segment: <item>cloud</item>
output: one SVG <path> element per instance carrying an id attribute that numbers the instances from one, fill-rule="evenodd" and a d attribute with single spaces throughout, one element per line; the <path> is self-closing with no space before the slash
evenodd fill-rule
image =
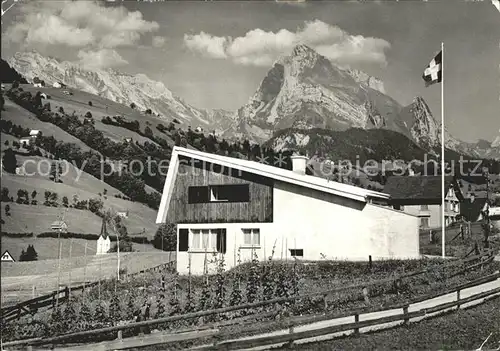
<path id="1" fill-rule="evenodd" d="M 293 32 L 286 29 L 282 29 L 276 32 L 262 30 L 258 28 L 249 31 L 243 36 L 235 38 L 214 36 L 204 32 L 194 35 L 184 35 L 184 44 L 191 50 L 207 57 L 222 59 L 230 59 L 236 64 L 260 66 L 267 66 L 271 64 L 281 55 L 290 53 L 294 46 L 301 44 L 306 44 L 331 60 L 340 64 L 373 63 L 385 66 L 387 63 L 385 51 L 390 48 L 390 43 L 382 39 L 350 34 L 340 28 L 321 21 L 316 21 L 305 22 L 304 26 Z"/>
<path id="2" fill-rule="evenodd" d="M 77 48 L 88 48 L 110 49 L 119 47 L 135 45 L 143 34 L 156 31 L 159 27 L 158 23 L 144 20 L 140 11 L 130 12 L 125 7 L 107 7 L 100 3 L 92 1 L 46 1 L 42 2 L 29 2 L 20 7 L 22 12 L 20 19 L 7 28 L 5 35 L 10 42 L 21 44 L 27 47 L 55 45 L 64 45 Z"/>
<path id="3" fill-rule="evenodd" d="M 166 41 L 166 39 L 164 37 L 160 36 L 153 36 L 152 41 L 152 46 L 158 48 L 159 48 L 163 47 Z"/>
<path id="4" fill-rule="evenodd" d="M 125 59 L 114 50 L 112 49 L 100 49 L 102 50 L 90 51 L 80 50 L 78 53 L 79 63 L 87 68 L 91 68 L 102 69 L 120 66 L 124 65 L 128 63 Z"/>
<path id="5" fill-rule="evenodd" d="M 226 45 L 232 38 L 221 37 L 217 37 L 200 31 L 200 34 L 194 35 L 184 35 L 184 42 L 187 47 L 193 51 L 197 51 L 203 54 L 208 57 L 217 58 L 226 58 L 227 56 L 225 51 L 226 49 Z"/>

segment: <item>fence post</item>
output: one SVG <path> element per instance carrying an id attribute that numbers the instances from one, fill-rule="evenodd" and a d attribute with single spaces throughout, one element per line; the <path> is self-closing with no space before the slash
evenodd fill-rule
<path id="1" fill-rule="evenodd" d="M 117 339 L 120 340 L 122 339 L 122 334 L 123 336 L 122 330 L 119 330 L 117 334 Z"/>
<path id="2" fill-rule="evenodd" d="M 408 315 L 408 312 L 409 306 L 407 305 L 403 307 L 404 321 L 404 325 L 407 326 L 409 325 L 409 319 L 407 315 Z"/>
<path id="3" fill-rule="evenodd" d="M 372 257 L 373 256 L 369 255 L 369 267 L 370 273 L 372 270 Z"/>
<path id="4" fill-rule="evenodd" d="M 359 327 L 358 329 L 357 325 L 359 322 L 359 313 L 357 313 L 356 312 L 355 317 L 356 329 L 355 327 L 354 332 L 355 336 L 359 336 L 360 332 L 359 334 Z"/>
<path id="5" fill-rule="evenodd" d="M 328 308 L 327 295 L 327 294 L 324 294 L 323 297 L 324 304 L 324 308 L 325 314 Z"/>
<path id="6" fill-rule="evenodd" d="M 457 306 L 457 310 L 460 309 L 460 298 L 461 300 L 460 293 L 460 289 L 457 289 L 457 302 L 458 302 Z"/>

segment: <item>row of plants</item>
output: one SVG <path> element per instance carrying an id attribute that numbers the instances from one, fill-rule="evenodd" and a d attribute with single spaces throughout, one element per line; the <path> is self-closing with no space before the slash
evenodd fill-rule
<path id="1" fill-rule="evenodd" d="M 480 269 L 471 270 L 453 276 L 461 267 L 450 268 L 440 262 L 425 260 L 400 265 L 396 262 L 374 264 L 371 271 L 367 264 L 352 262 L 325 263 L 321 266 L 301 263 L 272 261 L 260 262 L 254 254 L 251 262 L 240 265 L 228 272 L 225 268 L 225 259 L 222 254 L 206 255 L 203 276 L 179 276 L 173 272 L 149 273 L 126 282 L 108 281 L 82 295 L 72 297 L 72 302 L 59 311 L 54 311 L 55 318 L 46 313 L 37 314 L 33 319 L 45 322 L 51 331 L 45 336 L 91 329 L 107 326 L 125 324 L 134 321 L 182 314 L 192 312 L 269 300 L 278 297 L 298 297 L 294 301 L 272 304 L 257 308 L 249 308 L 212 316 L 174 322 L 153 327 L 164 331 L 195 326 L 221 320 L 231 320 L 244 316 L 249 317 L 248 326 L 229 323 L 226 330 L 235 336 L 244 334 L 256 320 L 264 321 L 286 316 L 339 312 L 365 307 L 372 307 L 401 302 L 428 293 L 438 293 L 443 290 L 494 272 L 499 266 L 492 263 Z M 365 293 L 360 289 L 340 291 L 328 297 L 327 311 L 322 297 L 299 297 L 309 293 L 325 290 L 325 285 L 331 284 L 339 287 L 356 281 L 375 282 L 390 275 L 386 269 L 393 266 L 398 271 L 422 266 L 434 268 L 428 273 L 400 280 L 372 285 Z M 12 339 L 36 336 L 43 332 L 32 328 L 29 320 L 21 320 L 5 327 L 6 333 Z M 57 328 L 61 314 L 67 328 L 62 331 Z M 71 309 L 75 310 L 77 318 L 65 318 L 73 313 Z M 216 268 L 213 274 L 208 274 L 210 265 Z M 87 324 L 77 324 L 78 320 L 85 320 Z M 132 334 L 137 331 L 127 331 Z"/>
<path id="2" fill-rule="evenodd" d="M 92 198 L 88 200 L 80 200 L 76 194 L 73 197 L 71 205 L 67 196 L 62 196 L 62 203 L 58 203 L 59 196 L 57 192 L 50 191 L 46 190 L 44 193 L 44 201 L 39 203 L 46 206 L 53 207 L 58 207 L 62 206 L 68 208 L 72 208 L 80 210 L 88 210 L 101 217 L 103 216 L 104 201 L 100 198 Z M 14 197 L 10 195 L 8 187 L 2 187 L 1 194 L 1 201 L 6 203 L 10 202 L 16 202 L 17 204 L 32 205 L 39 205 L 37 198 L 38 193 L 35 189 L 31 193 L 31 197 L 27 190 L 23 189 L 18 189 L 17 193 L 17 197 L 14 201 Z M 7 204 L 4 209 L 6 216 L 10 216 L 10 206 Z"/>

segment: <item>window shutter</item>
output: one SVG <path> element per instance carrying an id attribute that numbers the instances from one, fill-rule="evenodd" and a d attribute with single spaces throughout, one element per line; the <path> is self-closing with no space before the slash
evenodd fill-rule
<path id="1" fill-rule="evenodd" d="M 226 238 L 227 240 L 226 233 L 226 229 L 218 229 L 217 238 L 217 251 L 221 253 L 226 253 L 226 242 L 227 244 Z"/>
<path id="2" fill-rule="evenodd" d="M 179 229 L 179 252 L 187 252 L 189 248 L 189 233 L 188 229 Z"/>
<path id="3" fill-rule="evenodd" d="M 188 188 L 188 202 L 189 204 L 198 203 L 205 203 L 209 202 L 209 188 L 206 186 L 193 186 Z"/>

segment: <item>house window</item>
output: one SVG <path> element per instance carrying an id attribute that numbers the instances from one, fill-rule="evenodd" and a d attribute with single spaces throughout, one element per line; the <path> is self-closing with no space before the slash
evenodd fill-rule
<path id="1" fill-rule="evenodd" d="M 289 249 L 290 251 L 290 255 L 293 257 L 303 257 L 303 249 Z"/>
<path id="2" fill-rule="evenodd" d="M 188 188 L 188 203 L 198 203 L 221 202 L 249 202 L 249 184 L 232 184 L 230 185 L 223 185 L 201 186 L 193 186 Z"/>
<path id="3" fill-rule="evenodd" d="M 428 228 L 429 226 L 429 218 L 421 218 L 420 220 L 420 224 L 421 228 Z"/>
<path id="4" fill-rule="evenodd" d="M 242 229 L 243 233 L 244 241 L 244 245 L 247 246 L 260 246 L 260 229 Z"/>
<path id="5" fill-rule="evenodd" d="M 208 251 L 212 252 L 215 251 L 223 253 L 227 252 L 226 251 L 226 229 L 190 229 L 191 237 L 191 241 L 189 247 L 189 249 L 204 251 Z"/>
<path id="6" fill-rule="evenodd" d="M 423 211 L 425 211 L 429 210 L 428 205 L 421 205 L 421 208 L 419 208 Z"/>
<path id="7" fill-rule="evenodd" d="M 403 211 L 404 210 L 404 206 L 402 205 L 394 205 L 394 209 L 397 210 Z"/>

